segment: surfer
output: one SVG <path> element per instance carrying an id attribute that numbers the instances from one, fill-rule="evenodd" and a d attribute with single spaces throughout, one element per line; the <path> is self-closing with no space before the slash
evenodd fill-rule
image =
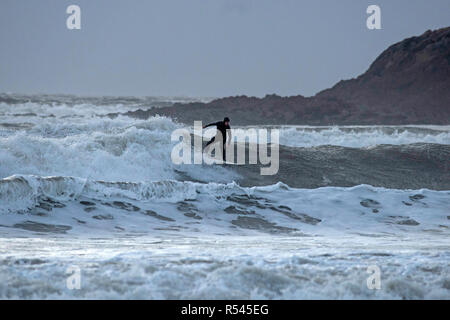
<path id="1" fill-rule="evenodd" d="M 205 148 L 209 146 L 209 145 L 217 140 L 222 143 L 222 149 L 223 161 L 225 162 L 226 158 L 225 151 L 225 146 L 227 138 L 227 134 L 228 136 L 228 144 L 230 144 L 231 140 L 231 136 L 230 119 L 226 116 L 223 121 L 221 121 L 213 123 L 203 126 L 203 130 L 204 129 L 211 126 L 216 126 L 217 130 L 217 134 L 207 143 Z"/>

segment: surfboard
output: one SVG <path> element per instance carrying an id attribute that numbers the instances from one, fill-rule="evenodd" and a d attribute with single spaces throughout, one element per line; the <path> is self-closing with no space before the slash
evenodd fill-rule
<path id="1" fill-rule="evenodd" d="M 241 165 L 245 165 L 245 163 L 242 164 L 229 161 L 223 161 L 219 163 L 213 163 L 210 165 L 222 165 L 222 164 L 238 166 Z M 203 156 L 204 162 L 206 158 L 207 159 L 211 161 L 210 162 L 216 161 L 217 160 L 213 158 L 204 153 L 203 152 Z M 203 163 L 207 164 L 205 162 Z"/>

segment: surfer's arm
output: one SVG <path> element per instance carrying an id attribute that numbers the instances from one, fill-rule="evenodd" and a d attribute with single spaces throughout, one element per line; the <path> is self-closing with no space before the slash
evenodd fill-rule
<path id="1" fill-rule="evenodd" d="M 211 123 L 207 125 L 203 126 L 203 128 L 206 128 L 212 126 L 217 126 L 218 122 L 214 122 L 216 123 Z"/>

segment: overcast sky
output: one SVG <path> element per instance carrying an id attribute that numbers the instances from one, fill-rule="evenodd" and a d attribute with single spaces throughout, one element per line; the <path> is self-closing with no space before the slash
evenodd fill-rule
<path id="1" fill-rule="evenodd" d="M 260 96 L 273 93 L 284 95 L 313 95 L 342 79 L 352 78 L 367 70 L 371 62 L 388 46 L 407 37 L 421 34 L 427 30 L 450 26 L 450 0 L 303 0 L 116 0 L 0 0 L 0 92 L 35 93 L 65 93 L 85 95 L 174 95 L 215 97 L 242 94 Z M 366 9 L 371 3 L 381 6 L 382 30 L 367 30 L 366 25 Z M 66 26 L 66 8 L 73 3 L 81 7 L 81 30 L 68 30 Z"/>

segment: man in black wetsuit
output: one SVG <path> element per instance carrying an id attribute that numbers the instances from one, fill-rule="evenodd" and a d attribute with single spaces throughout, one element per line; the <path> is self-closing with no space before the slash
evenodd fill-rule
<path id="1" fill-rule="evenodd" d="M 212 126 L 216 126 L 218 131 L 215 137 L 214 137 L 206 144 L 206 148 L 208 146 L 216 140 L 216 136 L 219 140 L 221 136 L 222 142 L 222 149 L 223 161 L 227 160 L 226 159 L 225 152 L 225 145 L 227 138 L 227 133 L 229 136 L 229 144 L 231 141 L 231 136 L 230 119 L 226 116 L 223 121 L 221 121 L 213 123 L 203 126 L 203 128 L 206 128 Z"/>

